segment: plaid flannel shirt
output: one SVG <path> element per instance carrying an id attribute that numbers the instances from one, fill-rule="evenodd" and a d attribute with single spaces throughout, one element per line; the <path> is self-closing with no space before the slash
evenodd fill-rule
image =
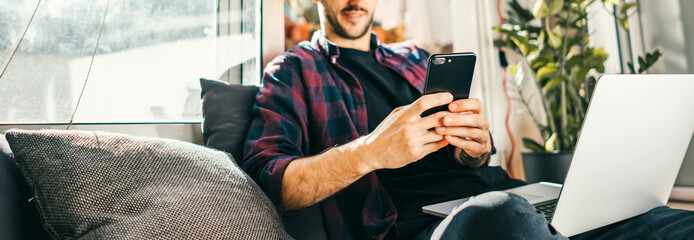
<path id="1" fill-rule="evenodd" d="M 269 197 L 279 212 L 283 214 L 281 189 L 284 172 L 289 163 L 298 158 L 316 155 L 329 148 L 347 143 L 368 133 L 367 115 L 363 89 L 355 77 L 337 63 L 339 47 L 317 32 L 310 42 L 305 41 L 267 64 L 263 78 L 263 85 L 253 109 L 254 117 L 245 145 L 245 157 L 241 166 L 258 184 Z M 323 219 L 329 239 L 382 239 L 395 222 L 397 215 L 396 209 L 374 172 L 364 176 L 344 189 L 319 203 L 323 214 Z M 382 45 L 376 36 L 372 33 L 371 44 L 378 62 L 400 74 L 419 91 L 423 90 L 426 71 L 426 65 L 429 53 L 410 42 Z"/>

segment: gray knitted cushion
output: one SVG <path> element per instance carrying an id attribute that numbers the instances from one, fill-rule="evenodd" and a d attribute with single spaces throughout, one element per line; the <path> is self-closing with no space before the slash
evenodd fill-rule
<path id="1" fill-rule="evenodd" d="M 99 132 L 69 131 L 29 131 L 11 130 L 5 134 L 24 176 L 34 193 L 34 201 L 40 212 L 46 228 L 57 239 L 87 238 L 92 239 L 115 238 L 140 239 L 289 239 L 271 203 L 253 181 L 237 167 L 225 153 L 185 142 L 164 139 L 146 138 Z"/>

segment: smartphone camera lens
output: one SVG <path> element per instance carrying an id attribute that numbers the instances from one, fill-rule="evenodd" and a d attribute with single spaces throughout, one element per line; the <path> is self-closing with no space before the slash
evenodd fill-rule
<path id="1" fill-rule="evenodd" d="M 446 59 L 444 58 L 435 58 L 433 62 L 436 65 L 440 65 L 445 63 L 446 61 Z"/>

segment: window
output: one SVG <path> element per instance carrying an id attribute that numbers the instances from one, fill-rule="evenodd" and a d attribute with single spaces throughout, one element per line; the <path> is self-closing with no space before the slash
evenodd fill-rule
<path id="1" fill-rule="evenodd" d="M 201 115 L 199 78 L 219 79 L 233 83 L 257 84 L 260 70 L 260 1 L 248 0 L 196 1 L 178 0 L 121 0 L 110 2 L 99 46 L 94 59 L 88 82 L 74 120 L 83 123 L 161 122 L 200 122 Z M 42 1 L 19 49 L 0 82 L 0 123 L 57 123 L 69 121 L 87 75 L 107 1 L 62 0 L 58 1 Z M 38 0 L 5 0 L 0 3 L 0 67 L 4 66 L 25 29 Z"/>

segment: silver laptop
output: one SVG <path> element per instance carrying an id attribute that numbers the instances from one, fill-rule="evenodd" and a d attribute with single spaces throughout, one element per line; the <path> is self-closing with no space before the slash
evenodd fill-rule
<path id="1" fill-rule="evenodd" d="M 686 154 L 682 164 L 677 178 L 675 182 L 675 187 L 674 187 L 670 196 L 670 200 L 681 201 L 694 202 L 694 136 L 692 136 L 689 147 Z"/>
<path id="2" fill-rule="evenodd" d="M 694 75 L 604 75 L 597 83 L 563 188 L 559 184 L 539 183 L 508 190 L 524 197 L 536 206 L 551 203 L 558 197 L 554 211 L 546 210 L 552 225 L 564 235 L 569 237 L 644 213 L 655 207 L 666 204 L 694 131 Z M 462 199 L 423 207 L 424 212 L 440 216 L 447 216 L 453 208 L 466 200 Z"/>

